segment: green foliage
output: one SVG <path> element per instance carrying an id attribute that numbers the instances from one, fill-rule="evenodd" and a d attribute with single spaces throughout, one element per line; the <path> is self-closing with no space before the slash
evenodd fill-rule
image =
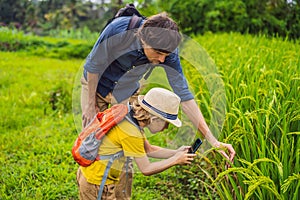
<path id="1" fill-rule="evenodd" d="M 12 130 L 2 133 L 0 138 L 2 155 L 0 161 L 5 164 L 0 167 L 3 173 L 0 179 L 1 185 L 1 199 L 76 199 L 77 196 L 75 172 L 77 167 L 72 158 L 69 150 L 72 144 L 72 140 L 78 133 L 74 131 L 73 124 L 72 115 L 68 114 L 60 118 L 47 118 L 41 119 L 37 122 L 30 121 L 25 128 Z M 29 116 L 22 115 L 24 119 Z M 23 110 L 20 107 L 20 112 Z"/>
<path id="2" fill-rule="evenodd" d="M 215 1 L 207 0 L 198 1 L 196 0 L 187 1 L 179 0 L 175 0 L 171 2 L 171 7 L 167 10 L 178 22 L 184 32 L 188 34 L 192 33 L 196 34 L 208 32 L 235 32 L 257 34 L 261 33 L 270 35 L 272 36 L 277 35 L 294 39 L 299 38 L 300 26 L 300 16 L 299 12 L 300 6 L 299 2 L 295 1 L 280 1 L 258 0 L 244 1 L 246 0 L 235 0 L 231 1 L 221 0 L 213 0 Z"/>
<path id="3" fill-rule="evenodd" d="M 71 110 L 72 101 L 71 96 L 72 98 L 71 92 L 66 88 L 67 84 L 68 83 L 62 82 L 60 82 L 57 86 L 48 92 L 48 97 L 49 101 L 48 101 L 53 111 L 57 111 L 62 113 L 61 114 L 69 113 Z"/>
<path id="4" fill-rule="evenodd" d="M 300 80 L 300 58 L 297 52 L 299 45 L 290 42 L 262 37 L 243 36 L 236 34 L 221 34 L 215 35 L 208 34 L 194 38 L 203 45 L 214 60 L 224 83 L 226 94 L 226 102 L 227 112 L 221 137 L 227 142 L 233 144 L 237 152 L 237 158 L 233 168 L 224 171 L 219 168 L 224 165 L 219 159 L 214 169 L 208 172 L 215 179 L 212 183 L 214 189 L 222 199 L 298 199 L 299 184 L 295 181 L 299 170 L 299 148 L 300 142 L 297 136 L 300 126 L 299 98 Z M 203 93 L 200 88 L 205 87 L 205 82 L 197 80 L 206 79 L 206 73 L 200 73 L 198 69 L 185 63 L 185 73 L 192 86 L 196 85 L 195 92 L 205 116 L 209 116 L 212 111 L 213 101 L 206 103 L 203 99 L 212 98 L 214 94 Z M 287 185 L 291 186 L 287 192 Z M 238 191 L 232 194 L 232 190 Z M 217 172 L 218 176 L 214 176 Z"/>
<path id="5" fill-rule="evenodd" d="M 0 0 L 0 25 L 17 28 L 27 32 L 32 32 L 39 35 L 48 35 L 55 31 L 70 31 L 87 29 L 93 32 L 99 33 L 105 25 L 108 19 L 112 18 L 117 11 L 127 3 L 134 3 L 144 16 L 149 16 L 165 10 L 173 16 L 186 34 L 196 34 L 208 32 L 235 32 L 257 34 L 264 33 L 272 36 L 277 35 L 283 37 L 287 37 L 291 39 L 296 39 L 300 37 L 300 3 L 296 0 L 233 0 L 229 1 L 225 0 L 191 0 L 187 1 L 183 0 L 156 1 L 152 0 L 143 0 L 132 1 L 128 0 L 122 1 L 113 0 L 108 3 L 104 1 L 99 2 L 70 0 L 63 1 L 53 0 L 34 1 L 22 0 L 15 0 L 12 2 L 8 0 Z"/>
<path id="6" fill-rule="evenodd" d="M 227 98 L 223 105 L 226 109 L 225 121 L 222 125 L 219 140 L 233 145 L 237 153 L 234 163 L 230 169 L 225 167 L 226 160 L 214 149 L 210 148 L 205 141 L 192 165 L 174 167 L 154 176 L 146 177 L 139 173 L 135 174 L 132 199 L 268 199 L 299 200 L 299 162 L 300 98 L 300 70 L 299 43 L 294 43 L 280 39 L 236 34 L 207 34 L 192 38 L 205 48 L 211 58 L 203 57 L 197 50 L 185 52 L 184 45 L 181 51 L 196 59 L 200 59 L 201 70 L 186 59 L 187 55 L 182 58 L 183 69 L 207 122 L 214 123 L 213 116 L 213 106 L 220 96 L 209 91 L 208 79 L 216 81 L 217 75 L 222 78 Z M 52 58 L 52 55 L 34 56 L 31 48 L 30 52 L 21 51 L 13 52 L 0 52 L 0 150 L 2 154 L 0 158 L 2 175 L 0 179 L 0 199 L 78 199 L 78 195 L 75 174 L 78 167 L 73 160 L 70 151 L 77 134 L 71 109 L 74 78 L 83 60 L 68 59 L 62 60 Z M 61 49 L 82 44 L 84 41 L 27 36 L 20 32 L 1 33 L 1 42 L 15 40 L 22 44 L 37 43 L 37 49 L 49 44 Z M 182 116 L 184 125 L 181 129 L 175 128 L 151 137 L 147 135 L 151 143 L 163 146 L 170 146 L 175 140 L 187 144 L 191 124 Z M 155 68 L 152 75 L 153 82 L 160 86 L 163 73 Z M 209 64 L 217 66 L 218 74 L 209 73 Z"/>
<path id="7" fill-rule="evenodd" d="M 0 181 L 1 185 L 0 192 L 0 199 L 77 199 L 77 195 L 75 174 L 77 166 L 73 160 L 70 151 L 73 142 L 77 135 L 77 131 L 74 127 L 73 116 L 70 111 L 71 99 L 70 95 L 72 91 L 73 79 L 73 75 L 81 64 L 81 60 L 76 60 L 64 61 L 33 56 L 29 56 L 23 53 L 0 52 L 1 61 L 0 64 L 0 106 L 1 110 L 0 115 L 0 150 L 2 154 L 0 158 L 0 162 L 5 164 L 0 166 L 0 171 L 3 172 Z"/>
<path id="8" fill-rule="evenodd" d="M 6 0 L 0 0 L 0 22 L 7 24 L 11 23 L 11 22 L 17 27 L 19 27 L 26 22 L 24 17 L 26 14 L 27 7 L 29 7 L 31 3 L 29 1 L 25 0 L 18 0 L 14 1 Z"/>
<path id="9" fill-rule="evenodd" d="M 43 38 L 35 36 L 30 35 L 26 35 L 22 32 L 8 29 L 4 28 L 0 28 L 0 51 L 21 51 L 31 55 L 36 55 L 46 57 L 63 59 L 74 58 L 85 58 L 91 50 L 93 44 L 87 41 L 70 39 L 69 40 L 63 39 L 57 39 Z"/>

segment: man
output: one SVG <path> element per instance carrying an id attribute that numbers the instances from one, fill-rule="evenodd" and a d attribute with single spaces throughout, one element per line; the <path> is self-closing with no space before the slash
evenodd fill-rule
<path id="1" fill-rule="evenodd" d="M 98 111 L 106 109 L 111 103 L 118 102 L 126 102 L 139 91 L 139 80 L 148 75 L 156 64 L 163 67 L 167 75 L 168 80 L 173 90 L 181 98 L 181 106 L 183 111 L 213 147 L 227 149 L 219 151 L 223 156 L 232 162 L 235 155 L 235 152 L 231 144 L 222 143 L 217 140 L 210 131 L 201 112 L 188 88 L 187 82 L 183 74 L 177 48 L 180 42 L 181 38 L 177 24 L 170 18 L 164 12 L 150 17 L 142 21 L 138 30 L 128 30 L 132 17 L 120 17 L 115 19 L 104 29 L 87 58 L 84 68 L 84 76 L 81 80 L 82 86 L 81 103 L 83 115 L 83 127 L 91 120 Z"/>

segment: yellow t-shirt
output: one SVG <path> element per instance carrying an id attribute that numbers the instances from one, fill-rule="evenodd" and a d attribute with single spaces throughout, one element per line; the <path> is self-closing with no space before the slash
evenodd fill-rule
<path id="1" fill-rule="evenodd" d="M 116 153 L 123 150 L 126 157 L 142 157 L 146 155 L 144 147 L 145 135 L 135 126 L 131 123 L 126 120 L 124 120 L 116 126 L 111 129 L 104 138 L 101 145 L 100 144 L 99 153 L 101 155 L 108 155 Z M 100 185 L 103 175 L 107 165 L 108 160 L 100 160 L 95 162 L 91 165 L 87 167 L 80 167 L 83 174 L 89 183 Z M 123 157 L 114 161 L 112 165 L 105 184 L 115 184 L 119 179 L 121 172 L 123 166 L 127 158 Z"/>

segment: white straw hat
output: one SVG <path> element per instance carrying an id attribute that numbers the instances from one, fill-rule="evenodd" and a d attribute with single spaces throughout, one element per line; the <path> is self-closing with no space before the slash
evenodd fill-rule
<path id="1" fill-rule="evenodd" d="M 152 89 L 148 91 L 146 95 L 139 95 L 138 97 L 138 101 L 141 106 L 147 111 L 156 116 L 166 121 L 171 123 L 176 126 L 179 127 L 183 124 L 181 122 L 178 118 L 178 112 L 181 99 L 174 93 L 168 90 L 161 88 L 152 88 Z"/>

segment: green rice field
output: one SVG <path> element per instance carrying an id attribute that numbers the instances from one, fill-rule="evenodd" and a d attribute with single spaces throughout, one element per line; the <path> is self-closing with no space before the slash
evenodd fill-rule
<path id="1" fill-rule="evenodd" d="M 201 199 L 244 200 L 251 199 L 266 200 L 270 199 L 291 200 L 300 200 L 300 94 L 300 42 L 278 38 L 270 38 L 263 36 L 253 36 L 234 33 L 222 34 L 208 34 L 196 36 L 182 44 L 181 57 L 184 73 L 207 122 L 219 140 L 233 145 L 236 151 L 236 157 L 230 169 L 225 167 L 226 160 L 205 141 L 192 166 L 177 166 L 157 175 L 146 177 L 139 173 L 135 174 L 132 199 Z M 79 130 L 78 112 L 78 102 L 73 103 L 78 98 L 78 83 L 85 55 L 79 58 L 80 52 L 72 57 L 56 56 L 59 48 L 48 54 L 46 48 L 38 48 L 21 51 L 0 50 L 0 172 L 0 199 L 78 199 L 76 176 L 77 166 L 71 155 L 71 148 Z M 196 132 L 182 113 L 184 126 L 180 129 L 173 127 L 148 139 L 154 144 L 169 147 L 177 147 L 190 144 L 190 139 L 202 135 Z M 163 71 L 157 68 L 146 83 L 147 87 L 156 86 L 168 87 Z M 0 41 L 13 40 L 28 40 L 26 35 L 0 34 Z M 92 41 L 70 41 L 77 45 L 84 44 L 92 45 Z M 36 37 L 36 41 L 44 41 L 43 38 Z M 47 38 L 51 43 L 57 40 Z"/>

